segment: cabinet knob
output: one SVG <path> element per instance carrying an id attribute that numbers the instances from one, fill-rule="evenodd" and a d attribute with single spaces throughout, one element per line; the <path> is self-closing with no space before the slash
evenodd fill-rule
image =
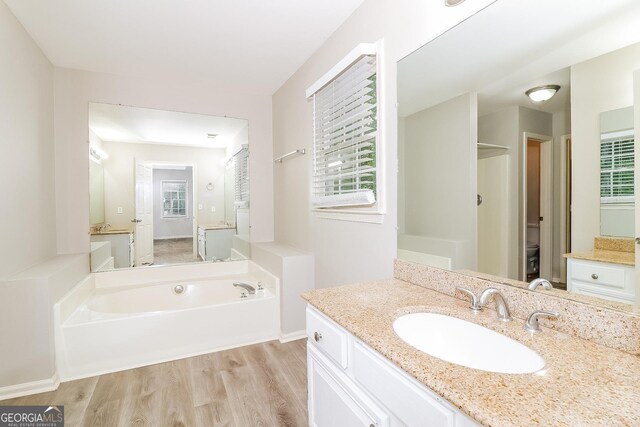
<path id="1" fill-rule="evenodd" d="M 314 339 L 317 343 L 318 342 L 322 339 L 322 334 L 318 332 L 314 332 Z"/>
<path id="2" fill-rule="evenodd" d="M 591 276 L 592 279 L 597 280 L 599 276 L 597 274 L 593 273 Z"/>

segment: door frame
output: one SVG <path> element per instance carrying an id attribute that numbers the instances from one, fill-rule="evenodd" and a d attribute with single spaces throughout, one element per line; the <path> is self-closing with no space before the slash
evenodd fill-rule
<path id="1" fill-rule="evenodd" d="M 571 185 L 571 171 L 570 167 L 571 157 L 571 134 L 561 135 L 560 160 L 560 222 L 559 226 L 560 232 L 560 255 L 569 252 L 571 247 L 570 235 L 571 233 L 571 193 L 567 191 Z M 560 283 L 566 283 L 567 273 L 567 265 L 566 258 L 560 257 Z"/>
<path id="2" fill-rule="evenodd" d="M 521 147 L 522 152 L 520 174 L 521 187 L 520 242 L 520 279 L 526 282 L 527 270 L 527 155 L 527 144 L 530 139 L 541 143 L 540 148 L 540 214 L 544 219 L 540 225 L 539 272 L 539 276 L 551 280 L 552 276 L 553 242 L 553 142 L 553 136 L 544 135 L 528 132 L 523 132 Z"/>
<path id="3" fill-rule="evenodd" d="M 168 161 L 141 160 L 141 162 L 150 165 L 152 168 L 156 166 L 160 167 L 165 166 L 183 166 L 192 168 L 192 180 L 193 184 L 191 189 L 193 202 L 192 211 L 193 212 L 192 219 L 192 235 L 193 243 L 192 248 L 194 259 L 197 259 L 198 255 L 197 229 L 198 227 L 198 211 L 197 184 L 197 164 L 189 162 Z"/>

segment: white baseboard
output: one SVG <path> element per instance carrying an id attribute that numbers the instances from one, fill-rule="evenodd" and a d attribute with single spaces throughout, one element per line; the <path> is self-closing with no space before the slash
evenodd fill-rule
<path id="1" fill-rule="evenodd" d="M 0 400 L 9 399 L 34 394 L 56 390 L 60 384 L 60 379 L 56 373 L 54 376 L 48 379 L 19 384 L 8 386 L 0 387 Z"/>
<path id="2" fill-rule="evenodd" d="M 283 334 L 282 333 L 279 339 L 280 343 L 285 343 L 296 340 L 301 339 L 306 337 L 306 330 L 299 330 L 301 331 L 296 331 L 291 333 Z"/>

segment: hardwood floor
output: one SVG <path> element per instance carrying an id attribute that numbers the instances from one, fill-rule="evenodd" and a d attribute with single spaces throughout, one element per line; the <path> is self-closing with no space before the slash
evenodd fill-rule
<path id="1" fill-rule="evenodd" d="M 284 344 L 273 341 L 120 372 L 63 383 L 56 391 L 1 401 L 0 405 L 65 405 L 66 426 L 232 426 L 238 427 L 307 426 L 306 340 L 302 339 Z"/>

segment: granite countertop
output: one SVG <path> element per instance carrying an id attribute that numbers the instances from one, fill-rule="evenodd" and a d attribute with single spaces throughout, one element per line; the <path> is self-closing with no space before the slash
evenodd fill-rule
<path id="1" fill-rule="evenodd" d="M 635 253 L 612 250 L 592 249 L 594 250 L 579 252 L 573 252 L 564 254 L 564 258 L 571 258 L 602 262 L 626 265 L 631 266 L 635 266 Z"/>
<path id="2" fill-rule="evenodd" d="M 518 319 L 508 323 L 497 322 L 494 310 L 484 310 L 478 313 L 469 310 L 467 302 L 438 292 L 395 279 L 314 290 L 302 295 L 308 302 L 395 364 L 480 423 L 487 426 L 551 426 L 607 425 L 640 426 L 640 357 L 545 328 L 538 334 L 530 334 L 523 329 L 524 320 Z M 530 374 L 502 374 L 486 372 L 456 365 L 434 357 L 413 348 L 397 337 L 392 327 L 393 320 L 404 313 L 420 311 L 435 312 L 472 321 L 506 335 L 534 349 L 544 358 L 546 365 L 542 371 Z"/>
<path id="3" fill-rule="evenodd" d="M 235 225 L 215 224 L 211 225 L 211 224 L 207 225 L 198 225 L 198 227 L 203 229 L 205 230 L 209 230 L 228 229 L 235 229 Z"/>
<path id="4" fill-rule="evenodd" d="M 99 235 L 109 235 L 126 234 L 130 234 L 134 232 L 131 230 L 123 230 L 117 229 L 115 230 L 97 231 L 93 231 L 90 233 L 92 236 Z"/>

